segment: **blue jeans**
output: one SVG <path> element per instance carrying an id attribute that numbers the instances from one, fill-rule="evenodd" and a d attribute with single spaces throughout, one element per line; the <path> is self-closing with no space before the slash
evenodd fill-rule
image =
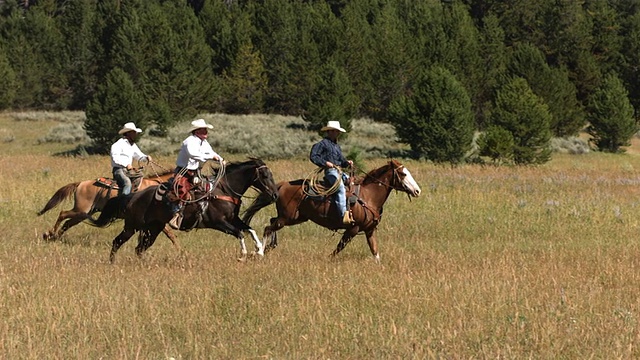
<path id="1" fill-rule="evenodd" d="M 126 174 L 126 168 L 119 168 L 114 170 L 113 171 L 113 176 L 117 183 L 119 187 L 119 195 L 127 195 L 131 193 L 132 188 L 132 184 L 130 178 Z"/>
<path id="2" fill-rule="evenodd" d="M 340 184 L 338 188 L 336 193 L 334 194 L 333 201 L 340 213 L 340 218 L 342 218 L 346 211 L 346 192 L 345 188 L 344 183 L 348 177 L 343 173 L 343 180 Z M 339 179 L 339 173 L 337 169 L 333 168 L 327 168 L 324 173 L 324 177 L 330 187 Z"/>

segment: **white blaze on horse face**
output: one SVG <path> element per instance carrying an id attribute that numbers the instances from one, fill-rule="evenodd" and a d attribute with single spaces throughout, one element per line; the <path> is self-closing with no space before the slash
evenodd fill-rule
<path id="1" fill-rule="evenodd" d="M 420 194 L 421 190 L 419 186 L 412 176 L 409 170 L 405 167 L 403 167 L 402 171 L 405 176 L 403 180 L 403 184 L 404 188 L 408 190 L 410 194 L 416 197 Z"/>

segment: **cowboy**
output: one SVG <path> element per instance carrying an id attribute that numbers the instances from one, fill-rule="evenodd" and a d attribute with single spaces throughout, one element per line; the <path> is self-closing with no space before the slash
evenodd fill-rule
<path id="1" fill-rule="evenodd" d="M 339 135 L 347 131 L 340 126 L 339 121 L 328 121 L 327 125 L 320 130 L 326 132 L 326 136 L 312 147 L 310 155 L 310 161 L 324 170 L 324 177 L 330 187 L 339 182 L 338 188 L 334 199 L 334 203 L 339 211 L 340 217 L 344 224 L 349 224 L 351 220 L 346 204 L 346 193 L 343 181 L 340 176 L 340 172 L 337 166 L 342 167 L 348 167 L 353 165 L 353 161 L 347 159 L 343 156 L 342 151 L 337 141 Z M 345 173 L 342 177 L 346 177 Z"/>
<path id="2" fill-rule="evenodd" d="M 208 136 L 208 130 L 214 127 L 206 123 L 204 119 L 198 119 L 191 122 L 190 135 L 183 142 L 176 161 L 175 177 L 172 185 L 178 189 L 177 197 L 181 200 L 186 200 L 194 182 L 194 177 L 197 175 L 201 165 L 208 160 L 212 160 L 222 162 L 222 157 L 214 151 L 207 140 Z M 172 208 L 174 215 L 168 224 L 175 229 L 179 229 L 182 219 L 182 201 L 172 202 Z"/>
<path id="3" fill-rule="evenodd" d="M 137 135 L 143 131 L 132 122 L 127 122 L 119 132 L 122 137 L 111 146 L 110 152 L 113 177 L 116 181 L 119 187 L 119 196 L 130 195 L 132 188 L 132 183 L 128 174 L 133 168 L 132 164 L 134 160 L 146 159 L 147 161 L 151 161 L 151 157 L 143 153 L 135 143 Z"/>

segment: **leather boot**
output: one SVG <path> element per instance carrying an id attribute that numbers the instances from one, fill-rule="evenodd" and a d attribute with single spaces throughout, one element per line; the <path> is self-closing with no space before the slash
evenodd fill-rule
<path id="1" fill-rule="evenodd" d="M 181 213 L 180 212 L 176 212 L 173 217 L 170 221 L 169 223 L 170 227 L 176 230 L 179 230 L 180 228 L 183 217 Z"/>
<path id="2" fill-rule="evenodd" d="M 351 224 L 352 222 L 351 216 L 349 211 L 346 211 L 343 217 L 343 224 Z"/>

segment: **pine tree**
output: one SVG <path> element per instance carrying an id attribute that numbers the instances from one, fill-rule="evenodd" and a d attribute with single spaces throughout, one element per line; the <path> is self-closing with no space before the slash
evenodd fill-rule
<path id="1" fill-rule="evenodd" d="M 93 50 L 96 48 L 94 33 L 92 27 L 95 23 L 96 9 L 96 0 L 77 0 L 64 3 L 64 7 L 59 9 L 60 15 L 55 18 L 64 40 L 63 54 L 64 58 L 64 70 L 68 75 L 69 85 L 71 93 L 71 97 L 68 108 L 75 109 L 84 109 L 88 101 L 92 98 L 97 86 L 97 77 L 95 71 L 97 67 L 97 58 Z"/>
<path id="2" fill-rule="evenodd" d="M 618 76 L 611 74 L 606 76 L 602 84 L 596 91 L 590 99 L 588 107 L 588 114 L 587 118 L 590 124 L 587 130 L 592 137 L 592 142 L 602 151 L 610 152 L 614 153 L 623 151 L 621 147 L 629 145 L 631 137 L 638 131 L 638 125 L 633 117 L 634 110 L 629 101 L 627 92 Z"/>
<path id="3" fill-rule="evenodd" d="M 135 85 L 144 97 L 144 107 L 154 123 L 158 125 L 158 130 L 163 131 L 178 121 L 195 115 L 199 109 L 205 107 L 214 100 L 218 85 L 211 68 L 211 50 L 204 40 L 202 29 L 193 12 L 186 3 L 166 2 L 160 3 L 142 3 L 138 0 L 123 5 L 121 25 L 116 28 L 112 43 L 111 51 L 112 65 L 126 70 Z"/>
<path id="4" fill-rule="evenodd" d="M 228 113 L 239 113 L 244 114 L 261 112 L 263 108 L 266 89 L 267 89 L 267 79 L 263 61 L 260 53 L 255 50 L 250 42 L 240 48 L 237 58 L 229 70 L 224 72 L 223 79 L 223 97 L 224 105 L 223 110 Z"/>
<path id="5" fill-rule="evenodd" d="M 550 127 L 551 117 L 547 106 L 542 99 L 534 94 L 524 78 L 515 78 L 503 86 L 496 95 L 495 106 L 490 119 L 492 125 L 507 130 L 512 134 L 513 140 L 512 159 L 517 164 L 540 164 L 549 161 L 551 152 L 548 145 L 551 135 Z"/>
<path id="6" fill-rule="evenodd" d="M 553 69 L 548 66 L 541 51 L 530 44 L 521 44 L 513 49 L 508 67 L 510 77 L 521 77 L 525 79 L 535 94 L 541 98 L 547 105 L 552 116 L 550 127 L 555 135 L 560 137 L 575 135 L 584 125 L 584 116 L 576 95 L 576 89 L 569 80 L 567 71 L 563 69 Z"/>
<path id="7" fill-rule="evenodd" d="M 411 89 L 411 95 L 400 97 L 393 102 L 389 111 L 389 118 L 402 142 L 409 144 L 414 152 L 419 155 L 436 162 L 443 162 L 460 163 L 470 148 L 475 127 L 470 98 L 464 88 L 449 71 L 441 67 L 434 67 L 417 78 Z"/>
<path id="8" fill-rule="evenodd" d="M 335 120 L 340 121 L 342 127 L 348 130 L 351 130 L 351 121 L 357 113 L 358 105 L 357 97 L 354 94 L 350 83 L 344 71 L 337 65 L 332 62 L 323 66 L 313 83 L 317 85 L 314 92 L 308 95 L 303 103 L 304 112 L 302 118 L 310 124 L 309 128 L 318 130 L 330 120 Z"/>
<path id="9" fill-rule="evenodd" d="M 15 74 L 1 46 L 0 47 L 0 79 L 4 79 L 0 83 L 0 110 L 10 108 L 13 102 L 15 96 L 16 80 Z"/>
<path id="10" fill-rule="evenodd" d="M 88 135 L 92 139 L 95 151 L 99 153 L 107 153 L 111 145 L 118 137 L 118 132 L 126 122 L 133 122 L 139 127 L 144 129 L 149 121 L 143 106 L 143 97 L 137 90 L 133 82 L 127 73 L 119 68 L 114 68 L 106 77 L 104 82 L 98 88 L 94 97 L 87 106 L 86 113 L 85 129 Z"/>

